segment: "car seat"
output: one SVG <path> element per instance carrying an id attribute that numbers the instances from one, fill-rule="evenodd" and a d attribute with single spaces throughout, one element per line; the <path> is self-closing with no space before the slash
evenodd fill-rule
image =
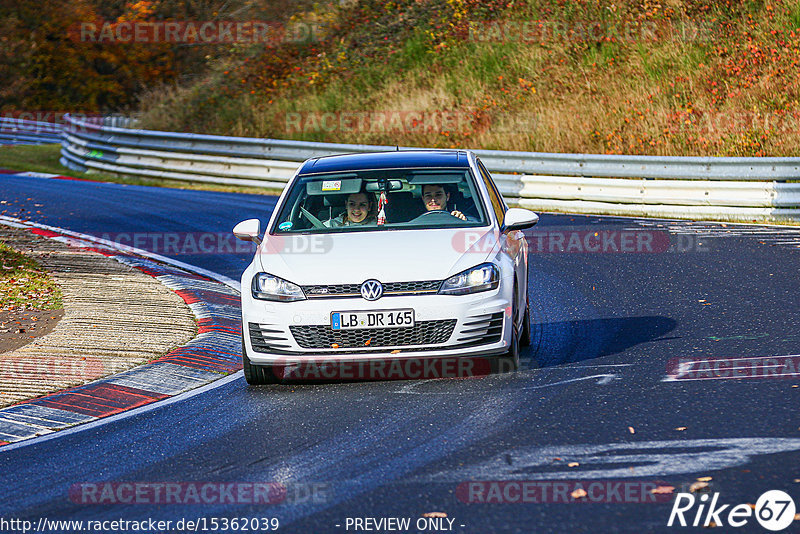
<path id="1" fill-rule="evenodd" d="M 424 209 L 422 202 L 419 198 L 414 197 L 413 193 L 409 191 L 395 192 L 389 193 L 388 198 L 389 203 L 386 208 L 386 215 L 387 223 L 396 223 L 407 222 L 413 219 L 422 213 Z"/>

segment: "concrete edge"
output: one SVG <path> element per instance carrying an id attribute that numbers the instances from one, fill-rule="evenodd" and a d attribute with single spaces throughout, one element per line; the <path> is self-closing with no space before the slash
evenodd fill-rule
<path id="1" fill-rule="evenodd" d="M 153 361 L 117 374 L 0 409 L 0 446 L 48 434 L 77 425 L 94 421 L 164 400 L 209 384 L 241 369 L 240 337 L 241 329 L 238 283 L 224 276 L 165 257 L 64 229 L 0 215 L 0 224 L 25 229 L 48 238 L 67 242 L 72 246 L 95 251 L 152 276 L 183 298 L 197 319 L 198 333 L 194 339 Z"/>

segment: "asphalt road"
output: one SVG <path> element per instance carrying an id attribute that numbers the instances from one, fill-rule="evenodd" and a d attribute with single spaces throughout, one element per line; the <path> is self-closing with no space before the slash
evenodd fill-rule
<path id="1" fill-rule="evenodd" d="M 531 237 L 530 288 L 534 344 L 523 352 L 523 371 L 467 380 L 383 381 L 248 387 L 241 377 L 192 397 L 83 430 L 0 452 L 0 519 L 144 520 L 177 520 L 222 518 L 279 518 L 279 532 L 356 532 L 355 518 L 410 518 L 410 532 L 665 532 L 673 504 L 670 494 L 654 503 L 650 488 L 669 485 L 683 492 L 699 477 L 711 477 L 707 495 L 719 494 L 719 504 L 754 503 L 766 490 L 784 490 L 800 504 L 800 376 L 784 370 L 783 377 L 703 379 L 711 375 L 689 374 L 690 379 L 665 380 L 675 358 L 756 358 L 798 354 L 800 341 L 800 232 L 604 217 L 544 214 Z M 8 214 L 95 235 L 186 233 L 226 234 L 238 221 L 255 216 L 266 223 L 274 197 L 0 176 L 0 197 Z M 173 482 L 282 483 L 289 492 L 280 504 L 87 504 L 74 494 L 94 483 Z M 158 252 L 236 279 L 250 260 L 248 253 L 227 253 L 222 245 L 215 253 L 179 254 L 161 247 Z M 455 521 L 418 529 L 417 520 L 426 512 L 444 512 Z M 621 253 L 623 232 L 644 237 L 643 245 Z M 591 494 L 575 502 L 569 495 L 596 482 Z M 739 532 L 767 532 L 752 518 Z M 530 490 L 522 503 L 516 487 Z M 586 250 L 605 239 L 600 251 Z M 694 521 L 697 505 L 685 514 Z"/>

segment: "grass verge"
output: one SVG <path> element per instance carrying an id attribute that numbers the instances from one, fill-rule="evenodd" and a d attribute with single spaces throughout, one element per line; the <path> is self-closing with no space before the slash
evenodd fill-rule
<path id="1" fill-rule="evenodd" d="M 61 290 L 48 273 L 36 262 L 0 241 L 0 260 L 1 264 L 0 279 L 0 309 L 4 310 L 17 309 L 52 310 L 59 309 L 63 307 Z"/>
<path id="2" fill-rule="evenodd" d="M 184 86 L 155 88 L 141 97 L 142 125 L 154 129 L 331 142 L 440 147 L 464 147 L 545 152 L 701 156 L 800 156 L 800 4 L 795 2 L 679 0 L 663 3 L 611 0 L 568 2 L 561 0 L 401 0 L 389 3 L 365 0 L 326 7 L 321 3 L 298 16 L 300 20 L 328 20 L 329 34 L 305 47 L 290 43 L 272 50 L 248 46 Z"/>

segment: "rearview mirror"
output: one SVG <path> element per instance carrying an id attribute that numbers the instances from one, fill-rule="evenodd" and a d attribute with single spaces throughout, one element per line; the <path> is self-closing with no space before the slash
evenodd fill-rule
<path id="1" fill-rule="evenodd" d="M 530 210 L 519 208 L 511 208 L 506 211 L 504 221 L 504 228 L 510 230 L 520 230 L 532 227 L 533 226 L 538 223 L 539 219 L 538 215 Z"/>
<path id="2" fill-rule="evenodd" d="M 260 232 L 260 223 L 259 219 L 248 219 L 237 224 L 233 230 L 233 234 L 239 239 L 246 241 L 251 241 L 259 245 L 261 244 Z"/>
<path id="3" fill-rule="evenodd" d="M 372 193 L 384 191 L 388 192 L 391 191 L 397 191 L 402 189 L 403 185 L 401 180 L 384 180 L 382 179 L 375 182 L 370 182 L 366 184 L 365 189 L 368 192 L 372 192 Z"/>

